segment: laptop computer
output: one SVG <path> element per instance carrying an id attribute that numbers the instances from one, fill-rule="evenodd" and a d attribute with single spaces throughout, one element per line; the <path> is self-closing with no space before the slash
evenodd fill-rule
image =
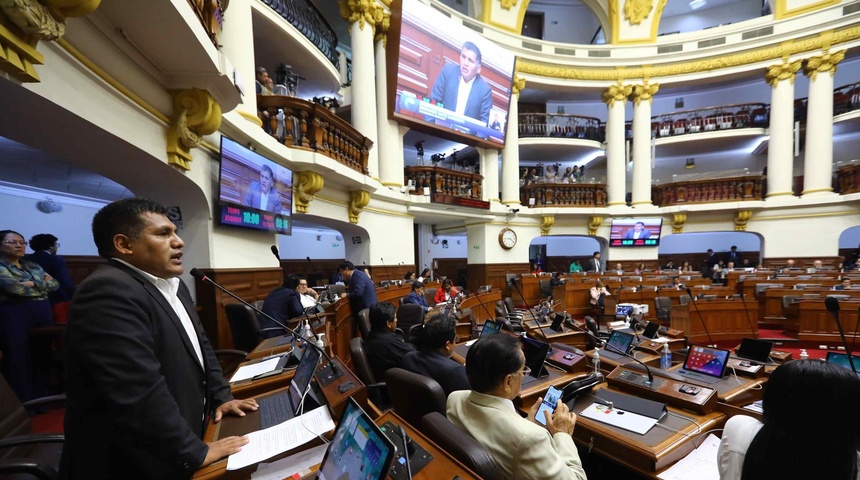
<path id="1" fill-rule="evenodd" d="M 530 374 L 524 377 L 521 385 L 526 385 L 540 378 L 547 376 L 548 373 L 543 365 L 549 352 L 550 344 L 526 337 L 520 337 L 523 352 L 525 356 L 526 365 L 531 370 Z"/>
<path id="2" fill-rule="evenodd" d="M 396 449 L 393 443 L 361 408 L 352 397 L 350 397 L 335 431 L 333 439 L 327 448 L 316 477 L 317 480 L 338 480 L 342 479 L 369 480 L 382 480 L 386 479 L 395 459 Z"/>
<path id="3" fill-rule="evenodd" d="M 604 357 L 618 361 L 626 357 L 623 353 L 628 353 L 632 344 L 635 336 L 632 334 L 614 330 L 611 334 L 604 348 L 600 353 L 601 357 Z"/>
<path id="4" fill-rule="evenodd" d="M 851 365 L 849 361 L 847 353 L 831 352 L 827 352 L 827 355 L 825 361 L 845 368 L 851 370 Z M 860 375 L 860 355 L 852 355 L 854 365 L 857 370 L 858 368 L 858 375 Z"/>
<path id="5" fill-rule="evenodd" d="M 692 345 L 690 348 L 684 364 L 682 368 L 678 373 L 694 382 L 704 383 L 709 385 L 719 382 L 724 376 L 730 352 L 730 350 L 715 348 L 699 345 Z"/>
<path id="6" fill-rule="evenodd" d="M 770 353 L 773 346 L 773 342 L 765 340 L 744 338 L 736 351 L 735 356 L 742 359 L 762 364 L 770 363 Z"/>
<path id="7" fill-rule="evenodd" d="M 308 347 L 305 351 L 297 368 L 288 390 L 279 394 L 258 399 L 260 424 L 262 429 L 268 428 L 293 418 L 300 413 L 302 400 L 309 387 L 321 355 L 317 349 Z"/>

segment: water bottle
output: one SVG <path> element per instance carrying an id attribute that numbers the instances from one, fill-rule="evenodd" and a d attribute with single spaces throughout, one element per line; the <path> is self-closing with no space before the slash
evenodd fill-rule
<path id="1" fill-rule="evenodd" d="M 307 318 L 304 322 L 301 333 L 301 335 L 305 340 L 309 341 L 313 341 L 313 333 L 309 324 Z"/>
<path id="2" fill-rule="evenodd" d="M 600 361 L 599 348 L 595 348 L 593 355 L 593 364 L 594 368 L 593 373 L 596 376 L 602 376 L 602 374 L 600 370 Z"/>
<path id="3" fill-rule="evenodd" d="M 804 349 L 801 349 L 800 352 L 800 358 L 801 360 L 805 360 L 809 358 L 808 352 Z"/>
<path id="4" fill-rule="evenodd" d="M 666 370 L 670 369 L 672 365 L 672 355 L 668 343 L 665 343 L 662 350 L 660 362 L 660 369 Z"/>

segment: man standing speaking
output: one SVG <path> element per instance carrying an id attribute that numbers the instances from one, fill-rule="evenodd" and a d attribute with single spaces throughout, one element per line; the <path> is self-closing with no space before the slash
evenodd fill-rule
<path id="1" fill-rule="evenodd" d="M 492 105 L 492 91 L 486 81 L 480 76 L 482 56 L 480 50 L 474 43 L 466 41 L 461 48 L 459 66 L 452 64 L 445 65 L 436 79 L 430 97 L 444 108 L 480 121 L 485 125 L 489 122 L 490 112 Z"/>

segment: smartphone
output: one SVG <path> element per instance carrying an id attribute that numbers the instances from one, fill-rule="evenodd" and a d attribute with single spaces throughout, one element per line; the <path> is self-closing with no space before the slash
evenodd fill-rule
<path id="1" fill-rule="evenodd" d="M 543 412 L 548 411 L 551 415 L 556 410 L 557 403 L 561 396 L 562 391 L 551 385 L 544 397 L 542 402 L 535 416 L 538 423 L 542 425 L 546 426 L 545 416 Z"/>

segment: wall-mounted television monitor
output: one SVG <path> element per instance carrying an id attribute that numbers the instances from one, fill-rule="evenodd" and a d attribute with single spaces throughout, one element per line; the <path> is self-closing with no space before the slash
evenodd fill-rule
<path id="1" fill-rule="evenodd" d="M 634 218 L 632 219 L 613 219 L 612 221 L 609 242 L 609 247 L 633 247 L 640 246 L 651 247 L 659 245 L 662 225 L 662 218 Z"/>
<path id="2" fill-rule="evenodd" d="M 219 189 L 220 223 L 224 225 L 230 225 L 276 232 L 290 236 L 292 225 L 291 217 L 292 205 L 292 171 L 222 135 Z"/>
<path id="3" fill-rule="evenodd" d="M 387 52 L 389 117 L 411 128 L 454 141 L 491 148 L 498 148 L 505 144 L 505 130 L 510 105 L 515 56 L 512 52 L 490 41 L 474 30 L 454 22 L 448 16 L 418 0 L 394 0 L 391 5 L 391 26 L 389 30 Z"/>

